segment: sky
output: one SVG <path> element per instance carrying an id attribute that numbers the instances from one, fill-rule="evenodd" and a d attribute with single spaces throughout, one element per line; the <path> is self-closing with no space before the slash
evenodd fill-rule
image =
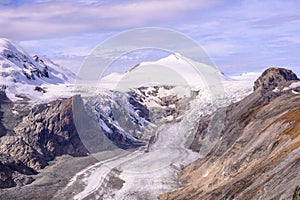
<path id="1" fill-rule="evenodd" d="M 7 38 L 19 44 L 30 53 L 35 54 L 45 55 L 56 62 L 76 72 L 86 57 L 100 44 L 106 40 L 122 32 L 138 28 L 151 27 L 165 28 L 176 31 L 192 39 L 200 45 L 220 70 L 229 75 L 235 75 L 245 72 L 258 72 L 272 66 L 283 66 L 291 69 L 300 75 L 300 2 L 296 0 L 207 0 L 166 0 L 162 1 L 156 0 L 68 0 L 30 0 L 26 1 L 16 0 L 0 0 L 0 37 Z"/>

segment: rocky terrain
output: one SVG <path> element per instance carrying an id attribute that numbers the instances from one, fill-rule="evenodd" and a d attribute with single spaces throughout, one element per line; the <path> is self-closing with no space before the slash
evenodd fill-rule
<path id="1" fill-rule="evenodd" d="M 282 68 L 270 68 L 263 72 L 263 74 L 255 81 L 254 86 L 254 91 L 258 89 L 258 88 L 262 88 L 262 91 L 269 91 L 274 89 L 277 87 L 281 88 L 282 89 L 287 86 L 291 84 L 292 81 L 299 80 L 296 74 L 295 74 L 290 70 L 289 70 Z"/>
<path id="2" fill-rule="evenodd" d="M 39 170 L 44 168 L 53 160 L 62 155 L 81 156 L 87 156 L 88 154 L 111 150 L 119 147 L 124 149 L 128 149 L 146 145 L 149 138 L 138 135 L 137 131 L 142 132 L 143 128 L 150 124 L 152 120 L 148 108 L 142 101 L 143 95 L 139 94 L 135 91 L 132 91 L 127 94 L 123 94 L 107 91 L 107 93 L 94 98 L 91 97 L 85 100 L 85 104 L 80 96 L 75 96 L 71 98 L 59 99 L 51 102 L 34 105 L 30 105 L 28 101 L 11 102 L 6 96 L 5 92 L 1 92 L 1 130 L 0 145 L 1 161 L 1 188 L 6 188 L 25 185 L 34 181 L 34 176 Z M 173 95 L 170 96 L 166 95 L 162 97 L 155 95 L 157 105 L 163 106 L 160 113 L 165 113 L 160 120 L 171 115 L 173 119 L 180 113 L 171 112 L 167 101 L 176 103 L 178 99 Z M 123 120 L 128 116 L 128 121 Z M 125 127 L 124 131 L 120 126 Z M 123 109 L 116 108 L 122 106 Z M 156 91 L 160 89 L 157 86 Z M 96 115 L 90 112 L 96 112 Z"/>
<path id="3" fill-rule="evenodd" d="M 260 199 L 299 199 L 300 172 L 300 95 L 294 92 L 300 90 L 296 86 L 291 91 L 283 88 L 298 80 L 297 76 L 289 70 L 278 68 L 272 68 L 267 70 L 255 81 L 254 92 L 240 102 L 231 105 L 226 108 L 226 115 L 225 124 L 218 141 L 210 153 L 205 157 L 187 166 L 180 174 L 180 179 L 182 186 L 178 189 L 165 194 L 161 195 L 159 199 Z M 201 151 L 203 138 L 207 137 L 207 129 L 209 121 L 209 115 L 199 122 L 198 133 L 191 147 L 198 151 Z M 273 90 L 278 87 L 281 87 L 280 92 Z"/>
<path id="4" fill-rule="evenodd" d="M 146 87 L 135 88 L 127 92 L 121 92 L 108 90 L 104 90 L 97 95 L 86 98 L 85 108 L 91 117 L 98 122 L 100 128 L 107 137 L 118 147 L 124 149 L 129 149 L 147 145 L 150 138 L 154 136 L 155 130 L 160 124 L 176 121 L 176 119 L 184 114 L 188 107 L 190 98 L 186 97 L 184 98 L 177 95 L 172 86 L 150 86 Z"/>
<path id="5" fill-rule="evenodd" d="M 243 81 L 231 80 L 226 83 L 225 89 L 228 93 L 218 100 L 216 104 L 212 104 L 209 95 L 209 91 L 204 87 L 197 91 L 192 91 L 192 100 L 188 98 L 180 98 L 172 92 L 173 87 L 157 86 L 142 87 L 134 89 L 128 93 L 122 93 L 109 91 L 105 91 L 94 97 L 88 98 L 86 105 L 89 109 L 88 113 L 96 119 L 105 134 L 112 139 L 115 144 L 124 148 L 124 143 L 135 148 L 121 152 L 115 152 L 114 156 L 109 159 L 101 160 L 93 165 L 82 170 L 72 177 L 67 186 L 58 191 L 53 199 L 128 199 L 132 200 L 147 199 L 157 199 L 159 195 L 178 187 L 177 174 L 183 166 L 188 164 L 198 159 L 201 155 L 187 148 L 197 127 L 197 120 L 201 118 L 203 114 L 212 113 L 215 109 L 221 105 L 228 105 L 247 95 L 248 91 L 251 91 L 251 84 L 247 81 L 242 87 Z M 147 146 L 135 147 L 137 140 L 142 140 L 148 142 Z M 154 126 L 154 130 L 149 132 L 145 131 L 145 128 Z M 218 133 L 215 138 L 218 139 Z"/>
<path id="6" fill-rule="evenodd" d="M 86 156 L 88 152 L 82 143 L 77 132 L 73 119 L 72 108 L 72 104 L 75 97 L 67 99 L 63 99 L 52 102 L 48 104 L 42 104 L 31 107 L 20 103 L 15 103 L 11 102 L 5 97 L 5 93 L 2 93 L 1 102 L 1 127 L 0 147 L 1 163 L 1 178 L 2 184 L 0 184 L 0 188 L 12 187 L 18 185 L 23 185 L 32 182 L 33 179 L 23 175 L 33 175 L 38 170 L 47 166 L 49 161 L 53 160 L 55 157 L 67 154 L 74 156 Z"/>

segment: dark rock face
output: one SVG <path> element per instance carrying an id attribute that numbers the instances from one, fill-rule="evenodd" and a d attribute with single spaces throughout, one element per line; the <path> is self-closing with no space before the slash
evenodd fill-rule
<path id="1" fill-rule="evenodd" d="M 46 166 L 47 164 L 47 160 L 42 156 L 44 155 L 40 153 L 31 145 L 34 145 L 34 143 L 30 144 L 29 143 L 25 141 L 25 138 L 13 136 L 4 136 L 0 138 L 0 150 L 1 154 L 3 154 L 12 158 L 19 160 L 23 163 L 29 167 L 36 169 L 40 169 Z"/>
<path id="2" fill-rule="evenodd" d="M 289 70 L 282 68 L 270 68 L 263 72 L 263 74 L 255 81 L 254 86 L 254 91 L 260 88 L 263 90 L 270 91 L 276 88 L 277 87 L 284 87 L 290 84 L 290 80 L 291 81 L 299 80 L 296 74 Z"/>
<path id="3" fill-rule="evenodd" d="M 293 196 L 293 200 L 300 200 L 300 187 L 298 186 L 297 186 L 294 192 Z"/>
<path id="4" fill-rule="evenodd" d="M 147 143 L 146 142 L 138 139 L 129 134 L 124 131 L 119 129 L 108 119 L 104 116 L 100 114 L 99 115 L 98 114 L 100 122 L 101 121 L 104 126 L 105 123 L 105 125 L 110 131 L 103 129 L 104 134 L 118 147 L 122 149 L 129 149 L 147 145 Z"/>
<path id="5" fill-rule="evenodd" d="M 65 154 L 76 156 L 83 156 L 87 154 L 87 151 L 84 146 L 81 142 L 79 137 L 73 120 L 72 105 L 73 98 L 68 98 L 70 99 L 57 100 L 48 104 L 41 104 L 36 106 L 32 108 L 28 115 L 24 117 L 21 123 L 14 129 L 16 133 L 24 138 L 24 140 L 31 144 L 31 146 L 35 149 L 47 160 L 51 160 L 57 156 Z"/>
<path id="6" fill-rule="evenodd" d="M 0 188 L 5 188 L 17 186 L 23 186 L 23 185 L 31 183 L 34 179 L 32 177 L 27 175 L 32 175 L 36 174 L 36 171 L 29 167 L 25 165 L 20 161 L 19 160 L 15 160 L 7 156 L 1 155 L 0 156 Z"/>
<path id="7" fill-rule="evenodd" d="M 197 135 L 196 133 L 195 138 L 189 148 L 193 150 L 194 151 L 199 152 L 200 149 L 202 144 L 203 139 L 205 138 L 208 131 L 208 126 L 210 122 L 210 116 L 202 116 L 198 124 Z"/>
<path id="8" fill-rule="evenodd" d="M 3 114 L 4 114 L 2 110 L 0 110 L 0 137 L 6 134 L 7 131 L 5 127 L 2 122 Z M 5 101 L 7 100 L 6 94 L 5 93 L 1 91 L 0 94 L 0 107 L 1 109 L 1 104 Z"/>
<path id="9" fill-rule="evenodd" d="M 297 78 L 290 73 L 283 79 L 279 78 L 279 82 L 268 81 L 264 82 L 259 82 L 266 77 L 271 78 L 265 74 L 258 79 L 256 88 L 262 88 L 255 91 L 250 95 L 241 101 L 227 107 L 225 123 L 220 138 L 209 154 L 205 157 L 191 164 L 184 169 L 180 176 L 180 181 L 185 184 L 177 190 L 162 195 L 159 199 L 198 199 L 278 199 L 297 199 L 299 195 L 300 164 L 299 160 L 300 156 L 300 95 L 295 94 L 291 91 L 282 92 L 271 98 L 267 98 L 267 93 L 262 93 L 263 87 L 269 88 L 273 88 L 278 86 L 286 80 L 294 80 Z M 198 150 L 201 146 L 202 137 L 206 135 L 207 120 L 200 121 L 199 132 L 192 147 Z M 275 74 L 279 73 L 277 68 Z"/>
<path id="10" fill-rule="evenodd" d="M 175 121 L 178 116 L 183 114 L 189 104 L 188 98 L 178 97 L 172 90 L 175 86 L 151 86 L 147 87 L 141 87 L 132 89 L 128 92 L 108 91 L 93 97 L 87 98 L 86 104 L 86 109 L 90 116 L 94 116 L 95 119 L 99 124 L 100 129 L 115 146 L 122 149 L 127 149 L 136 148 L 141 146 L 145 146 L 153 135 L 158 124 Z"/>
<path id="11" fill-rule="evenodd" d="M 1 103 L 1 121 L 0 125 L 5 129 L 1 129 L 2 137 L 0 137 L 0 153 L 1 157 L 0 168 L 0 188 L 12 187 L 14 186 L 28 184 L 34 180 L 27 175 L 35 174 L 35 170 L 43 168 L 52 160 L 56 157 L 64 154 L 68 154 L 74 156 L 84 156 L 88 154 L 88 152 L 80 139 L 74 123 L 72 108 L 74 98 L 81 98 L 79 97 L 73 97 L 73 98 L 57 100 L 50 103 L 37 105 L 31 108 L 25 105 L 19 106 L 14 104 L 3 97 Z M 18 114 L 13 116 L 11 108 L 18 109 Z M 77 104 L 78 108 L 83 105 L 81 104 Z"/>
<path id="12" fill-rule="evenodd" d="M 150 121 L 150 112 L 147 108 L 147 107 L 143 105 L 136 99 L 138 97 L 133 95 L 135 95 L 132 91 L 131 95 L 133 96 L 128 97 L 129 100 L 128 101 L 133 107 L 138 114 L 138 116 L 144 118 L 149 121 Z"/>

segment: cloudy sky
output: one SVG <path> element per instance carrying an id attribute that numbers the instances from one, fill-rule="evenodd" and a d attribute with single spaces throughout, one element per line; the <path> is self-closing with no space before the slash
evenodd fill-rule
<path id="1" fill-rule="evenodd" d="M 162 1 L 156 0 L 74 0 L 29 0 L 25 1 L 17 0 L 0 0 L 0 37 L 4 37 L 18 43 L 31 53 L 44 54 L 59 63 L 76 71 L 85 57 L 99 44 L 109 38 L 121 32 L 136 28 L 151 27 L 162 27 L 177 31 L 191 38 L 204 48 L 220 70 L 228 74 L 236 74 L 249 71 L 260 71 L 271 66 L 284 66 L 292 69 L 300 75 L 300 2 L 296 0 L 208 0 L 166 0 Z"/>

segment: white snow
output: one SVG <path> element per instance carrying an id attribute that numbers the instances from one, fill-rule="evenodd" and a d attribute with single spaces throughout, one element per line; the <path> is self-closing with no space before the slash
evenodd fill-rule
<path id="1" fill-rule="evenodd" d="M 5 88 L 5 92 L 12 101 L 22 100 L 23 98 L 27 98 L 33 101 L 49 101 L 66 96 L 70 96 L 69 84 L 71 85 L 74 81 L 76 77 L 72 72 L 54 63 L 46 57 L 40 57 L 36 56 L 32 57 L 20 47 L 6 39 L 0 38 L 0 84 L 2 88 Z M 35 91 L 36 86 L 45 89 L 46 93 Z M 48 71 L 48 77 L 44 74 Z"/>
<path id="2" fill-rule="evenodd" d="M 292 93 L 295 94 L 300 94 L 300 92 L 299 92 L 292 90 Z"/>
<path id="3" fill-rule="evenodd" d="M 236 76 L 230 76 L 230 78 L 232 78 L 234 80 L 249 81 L 250 81 L 254 83 L 254 82 L 261 74 L 261 72 L 247 72 Z"/>
<path id="4" fill-rule="evenodd" d="M 104 195 L 103 199 L 156 199 L 158 195 L 162 193 L 178 187 L 177 174 L 181 167 L 199 158 L 199 154 L 191 151 L 184 147 L 184 134 L 179 132 L 179 123 L 174 124 L 165 125 L 158 130 L 158 138 L 154 145 L 150 149 L 149 153 L 145 153 L 143 148 L 126 155 L 122 154 L 121 155 L 105 161 L 102 161 L 80 172 L 71 180 L 66 189 L 72 187 L 76 180 L 82 182 L 85 186 L 83 190 L 78 192 L 72 199 L 83 199 L 92 193 L 96 196 Z M 113 168 L 122 172 L 119 178 L 126 181 L 121 189 L 116 191 L 106 187 L 107 176 L 111 175 Z M 85 177 L 78 180 L 79 176 Z M 136 192 L 134 196 L 132 194 Z"/>
<path id="5" fill-rule="evenodd" d="M 290 86 L 284 88 L 283 91 L 285 91 L 299 87 L 300 87 L 300 81 L 292 83 Z"/>
<path id="6" fill-rule="evenodd" d="M 151 90 L 151 85 L 171 85 L 178 86 L 173 90 L 166 90 L 160 89 L 158 96 L 161 97 L 171 95 L 170 92 L 174 92 L 178 95 L 180 92 L 182 97 L 183 95 L 189 96 L 191 90 L 201 90 L 200 96 L 207 98 L 211 98 L 211 90 L 215 87 L 208 84 L 214 84 L 214 82 L 207 83 L 206 79 L 211 77 L 205 77 L 206 73 L 211 74 L 213 73 L 220 78 L 212 79 L 216 81 L 220 80 L 218 84 L 223 84 L 220 86 L 216 87 L 217 92 L 224 93 L 227 101 L 234 99 L 233 103 L 240 100 L 253 91 L 252 87 L 255 80 L 262 74 L 258 72 L 252 72 L 244 73 L 238 76 L 226 76 L 220 72 L 213 68 L 201 63 L 195 62 L 178 54 L 172 54 L 172 55 L 154 62 L 142 62 L 141 64 L 124 74 L 113 73 L 105 77 L 101 81 L 101 86 L 108 89 L 120 89 L 120 85 L 122 86 L 121 90 L 126 91 L 130 88 L 134 88 L 142 86 L 148 86 L 149 90 Z M 152 107 L 157 106 L 158 97 L 156 97 L 146 99 L 145 105 Z M 149 76 L 154 76 L 162 82 L 156 82 L 149 78 Z M 197 68 L 201 68 L 201 73 L 197 72 Z M 154 71 L 157 67 L 158 71 Z M 171 73 L 168 75 L 164 74 L 166 73 Z M 152 80 L 152 81 L 147 82 L 147 80 Z"/>
<path id="7" fill-rule="evenodd" d="M 102 88 L 114 90 L 116 87 L 117 89 L 118 84 L 122 79 L 123 78 L 125 77 L 125 74 L 122 74 L 114 72 L 115 73 L 110 73 L 109 75 L 105 76 L 102 78 L 101 79 L 98 84 L 99 84 L 99 87 Z"/>
<path id="8" fill-rule="evenodd" d="M 279 88 L 277 86 L 276 88 L 271 91 L 278 93 L 279 92 L 280 92 Z"/>
<path id="9" fill-rule="evenodd" d="M 208 71 L 211 75 L 213 73 L 215 77 L 220 77 L 220 80 L 230 80 L 231 78 L 225 76 L 216 69 L 202 63 L 196 62 L 178 54 L 173 54 L 157 61 L 143 62 L 138 65 L 129 71 L 123 74 L 113 73 L 106 76 L 102 78 L 101 82 L 101 86 L 110 89 L 116 89 L 122 91 L 126 91 L 130 88 L 136 88 L 142 86 L 161 85 L 186 86 L 193 88 L 195 87 L 197 88 L 207 85 L 206 79 L 211 77 L 206 77 Z"/>
<path id="10" fill-rule="evenodd" d="M 300 81 L 297 82 L 295 82 L 288 86 L 289 87 L 285 87 L 281 90 L 284 91 L 293 90 L 292 91 L 292 93 L 297 94 L 299 93 L 294 90 L 291 89 L 293 89 L 299 87 L 300 87 Z M 280 92 L 282 91 L 277 87 L 272 91 L 277 93 Z"/>

